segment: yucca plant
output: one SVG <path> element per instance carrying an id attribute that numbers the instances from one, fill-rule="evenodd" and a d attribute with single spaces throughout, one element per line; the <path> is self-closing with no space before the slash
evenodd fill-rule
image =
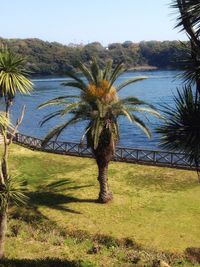
<path id="1" fill-rule="evenodd" d="M 190 49 L 186 48 L 187 54 L 186 59 L 184 63 L 184 70 L 183 74 L 185 82 L 189 84 L 196 84 L 196 93 L 200 95 L 200 4 L 199 0 L 172 0 L 172 5 L 171 3 L 172 8 L 178 10 L 179 14 L 177 18 L 177 23 L 176 27 L 180 28 L 181 30 L 186 32 L 190 42 Z"/>
<path id="2" fill-rule="evenodd" d="M 26 59 L 13 53 L 11 50 L 6 47 L 2 47 L 0 51 L 0 97 L 4 97 L 6 106 L 6 116 L 9 116 L 9 109 L 16 94 L 16 93 L 29 94 L 32 88 L 32 83 L 28 77 L 29 73 L 27 72 L 25 68 L 26 64 Z"/>
<path id="3" fill-rule="evenodd" d="M 0 260 L 4 255 L 4 243 L 6 230 L 7 220 L 8 205 L 9 201 L 11 195 L 19 200 L 21 195 L 17 189 L 13 191 L 13 184 L 16 181 L 12 181 L 9 173 L 8 164 L 8 157 L 9 145 L 11 144 L 18 127 L 21 122 L 23 118 L 24 112 L 24 107 L 22 113 L 15 126 L 11 125 L 9 120 L 10 110 L 12 103 L 16 93 L 21 93 L 26 94 L 30 92 L 32 88 L 32 84 L 28 77 L 28 73 L 25 69 L 26 62 L 24 58 L 17 55 L 13 53 L 6 47 L 2 47 L 0 50 L 0 97 L 4 98 L 5 105 L 5 109 L 0 117 L 0 132 L 3 137 L 3 150 L 1 159 L 0 178 L 0 201 L 1 199 L 0 208 Z"/>
<path id="4" fill-rule="evenodd" d="M 195 165 L 198 175 L 199 183 L 200 181 L 199 165 L 200 163 L 200 4 L 199 0 L 172 0 L 172 7 L 178 10 L 179 13 L 177 21 L 177 27 L 181 27 L 181 30 L 186 31 L 190 41 L 190 48 L 186 47 L 187 55 L 184 64 L 184 70 L 183 75 L 185 84 L 182 88 L 177 90 L 177 94 L 174 98 L 174 107 L 167 106 L 164 111 L 167 121 L 156 130 L 162 135 L 161 146 L 167 149 L 184 152 L 186 160 Z"/>
<path id="5" fill-rule="evenodd" d="M 113 70 L 111 60 L 106 65 L 104 69 L 101 69 L 94 58 L 89 68 L 80 62 L 79 63 L 79 68 L 83 75 L 83 79 L 74 72 L 68 72 L 67 75 L 73 80 L 63 83 L 69 90 L 72 86 L 80 90 L 80 94 L 62 96 L 48 101 L 40 105 L 40 108 L 53 105 L 61 106 L 61 109 L 54 111 L 44 118 L 42 125 L 49 120 L 58 116 L 63 116 L 70 113 L 73 114 L 71 118 L 51 131 L 44 140 L 43 145 L 45 146 L 50 139 L 59 137 L 59 136 L 68 126 L 83 120 L 87 120 L 88 124 L 81 140 L 82 143 L 86 136 L 87 146 L 91 148 L 96 160 L 98 167 L 98 180 L 100 185 L 99 202 L 106 203 L 112 199 L 112 194 L 108 186 L 107 177 L 108 164 L 115 152 L 115 148 L 116 144 L 119 139 L 119 131 L 118 120 L 121 115 L 127 117 L 130 122 L 136 124 L 149 137 L 151 136 L 150 131 L 142 120 L 136 115 L 138 112 L 143 113 L 149 113 L 158 117 L 160 116 L 157 110 L 151 105 L 135 97 L 119 98 L 118 92 L 128 85 L 146 79 L 146 77 L 134 77 L 118 85 L 113 85 L 119 76 L 125 72 L 124 67 L 122 63 L 118 64 Z"/>
<path id="6" fill-rule="evenodd" d="M 184 86 L 182 89 L 177 91 L 178 92 L 174 99 L 175 106 L 164 106 L 164 112 L 166 119 L 165 123 L 158 128 L 157 131 L 161 136 L 161 146 L 165 149 L 172 151 L 177 151 L 185 153 L 185 157 L 191 164 L 195 165 L 198 175 L 199 183 L 200 181 L 199 165 L 200 163 L 200 105 L 195 93 L 190 86 Z"/>

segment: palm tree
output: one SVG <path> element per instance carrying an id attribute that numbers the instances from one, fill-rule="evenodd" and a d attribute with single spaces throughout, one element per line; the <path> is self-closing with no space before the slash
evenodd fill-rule
<path id="1" fill-rule="evenodd" d="M 108 62 L 103 70 L 100 68 L 95 59 L 94 58 L 89 68 L 80 62 L 79 64 L 79 68 L 85 79 L 81 79 L 75 72 L 68 72 L 68 76 L 73 80 L 64 83 L 63 85 L 69 87 L 67 88 L 74 87 L 80 90 L 80 94 L 70 96 L 68 95 L 56 98 L 41 104 L 40 107 L 55 105 L 63 106 L 62 108 L 52 113 L 45 117 L 42 123 L 43 124 L 54 117 L 63 116 L 70 113 L 74 115 L 62 124 L 58 126 L 49 133 L 44 140 L 43 145 L 45 146 L 48 141 L 54 137 L 56 138 L 70 125 L 86 119 L 88 123 L 81 141 L 81 143 L 86 136 L 87 141 L 87 145 L 91 148 L 96 160 L 98 167 L 98 180 L 100 185 L 99 202 L 106 203 L 112 199 L 112 194 L 109 188 L 107 178 L 108 165 L 114 154 L 116 144 L 119 139 L 119 132 L 118 119 L 120 116 L 124 116 L 128 118 L 130 122 L 134 123 L 141 128 L 148 137 L 151 136 L 150 132 L 143 121 L 135 114 L 139 112 L 148 112 L 159 117 L 159 114 L 152 105 L 149 105 L 143 101 L 134 97 L 130 97 L 119 99 L 118 92 L 128 85 L 146 78 L 147 77 L 135 77 L 126 81 L 121 84 L 114 86 L 114 83 L 117 79 L 125 70 L 122 63 L 119 64 L 112 70 L 112 61 Z"/>
<path id="2" fill-rule="evenodd" d="M 9 146 L 12 142 L 15 133 L 17 129 L 23 118 L 24 110 L 23 107 L 22 113 L 15 126 L 11 126 L 9 122 L 10 120 L 9 116 L 12 103 L 15 96 L 17 92 L 25 94 L 29 93 L 32 88 L 32 82 L 27 78 L 28 74 L 25 69 L 25 59 L 13 53 L 6 47 L 2 47 L 0 51 L 0 97 L 4 98 L 5 106 L 4 115 L 0 118 L 7 123 L 1 123 L 0 119 L 0 132 L 3 137 L 3 149 L 1 161 L 0 176 L 0 259 L 4 256 L 4 244 L 6 229 L 7 221 L 7 217 L 8 203 L 11 196 L 11 192 L 13 192 L 13 188 L 11 189 L 12 182 L 8 167 L 8 156 Z M 13 194 L 19 199 L 22 194 L 18 194 L 16 189 Z"/>

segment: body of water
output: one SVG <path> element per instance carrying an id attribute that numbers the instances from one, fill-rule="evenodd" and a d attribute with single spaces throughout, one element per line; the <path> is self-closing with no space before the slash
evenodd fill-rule
<path id="1" fill-rule="evenodd" d="M 12 110 L 12 119 L 14 123 L 18 115 L 19 116 L 22 105 L 26 104 L 26 111 L 23 122 L 19 129 L 21 133 L 32 136 L 42 138 L 53 128 L 59 123 L 58 119 L 50 121 L 42 127 L 38 126 L 44 116 L 53 111 L 56 107 L 50 107 L 42 109 L 37 109 L 38 105 L 52 98 L 63 95 L 73 95 L 77 89 L 71 88 L 66 88 L 60 84 L 68 78 L 43 78 L 39 79 L 33 79 L 34 85 L 34 90 L 31 95 L 21 96 L 16 96 Z M 142 71 L 128 72 L 123 74 L 118 81 L 120 84 L 123 80 L 128 79 L 134 76 L 146 76 L 149 78 L 128 86 L 119 92 L 121 97 L 134 96 L 154 105 L 159 108 L 160 105 L 165 103 L 169 104 L 173 104 L 173 94 L 176 94 L 176 88 L 181 85 L 181 80 L 176 78 L 178 71 L 155 70 L 153 71 Z M 155 149 L 158 148 L 159 143 L 159 139 L 157 135 L 154 131 L 160 121 L 152 116 L 148 116 L 145 120 L 152 130 L 152 138 L 148 139 L 145 135 L 136 125 L 132 124 L 125 118 L 120 118 L 120 128 L 121 138 L 118 145 L 129 147 L 151 148 Z M 68 141 L 79 141 L 84 131 L 85 123 L 82 122 L 70 127 L 59 137 L 59 140 Z"/>

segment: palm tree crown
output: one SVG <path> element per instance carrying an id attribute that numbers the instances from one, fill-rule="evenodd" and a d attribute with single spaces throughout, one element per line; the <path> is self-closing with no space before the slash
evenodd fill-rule
<path id="1" fill-rule="evenodd" d="M 97 148 L 102 134 L 106 137 L 115 141 L 119 139 L 119 133 L 117 120 L 119 116 L 125 116 L 132 122 L 138 125 L 145 133 L 149 137 L 151 136 L 150 132 L 143 121 L 133 113 L 138 112 L 148 112 L 156 116 L 160 116 L 153 106 L 146 103 L 145 102 L 134 97 L 130 97 L 119 99 L 118 92 L 126 86 L 133 83 L 147 78 L 145 77 L 135 77 L 124 82 L 114 87 L 114 83 L 121 74 L 125 72 L 122 62 L 112 69 L 112 61 L 108 62 L 105 67 L 104 70 L 100 69 L 95 59 L 94 58 L 90 68 L 88 68 L 83 64 L 79 62 L 79 67 L 86 81 L 82 79 L 74 72 L 67 72 L 68 76 L 74 80 L 62 84 L 65 86 L 78 88 L 82 93 L 79 95 L 67 95 L 53 99 L 42 104 L 40 107 L 43 107 L 51 105 L 63 105 L 62 109 L 53 112 L 44 118 L 42 125 L 49 120 L 58 116 L 63 116 L 69 113 L 73 113 L 73 117 L 69 120 L 58 126 L 49 133 L 46 137 L 43 144 L 44 144 L 54 137 L 58 137 L 65 128 L 69 125 L 84 120 L 90 121 L 88 125 L 82 139 L 86 136 L 88 145 L 95 149 Z M 77 100 L 72 101 L 72 97 Z"/>

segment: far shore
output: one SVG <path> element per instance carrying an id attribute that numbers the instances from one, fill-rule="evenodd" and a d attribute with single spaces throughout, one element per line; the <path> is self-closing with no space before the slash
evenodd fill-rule
<path id="1" fill-rule="evenodd" d="M 131 68 L 127 70 L 129 72 L 134 71 L 138 71 L 153 70 L 158 70 L 158 67 L 154 66 L 144 65 L 142 66 L 136 66 Z"/>

